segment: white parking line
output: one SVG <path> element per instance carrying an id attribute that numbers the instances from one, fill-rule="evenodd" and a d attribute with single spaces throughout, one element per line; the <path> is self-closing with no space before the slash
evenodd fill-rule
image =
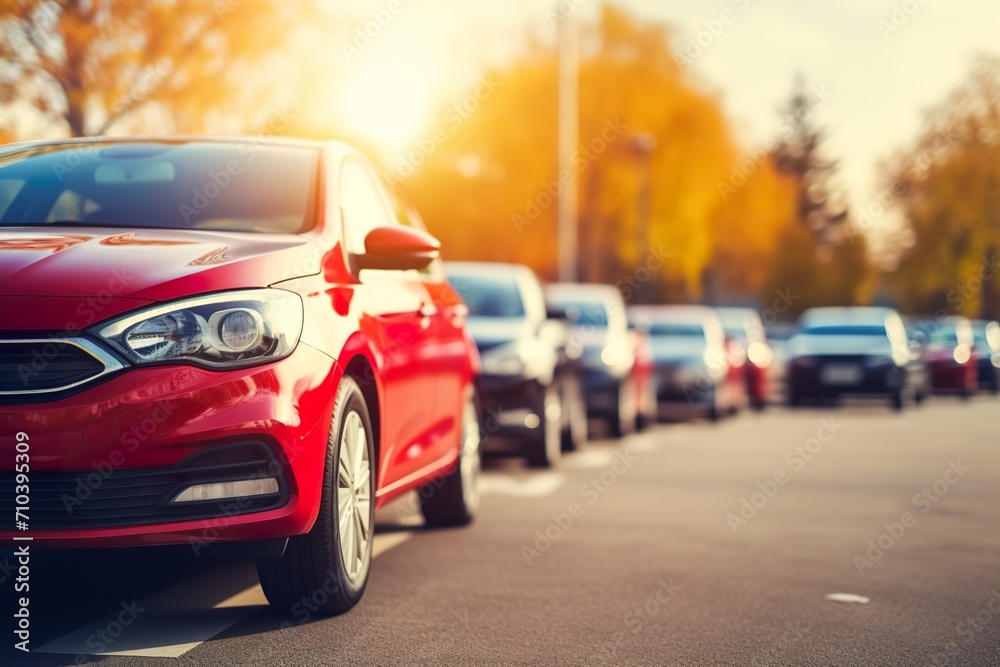
<path id="1" fill-rule="evenodd" d="M 480 479 L 480 490 L 483 495 L 490 494 L 529 498 L 543 497 L 551 495 L 564 485 L 567 477 L 559 473 L 550 472 L 536 474 L 524 479 L 514 479 L 504 475 L 483 475 Z"/>
<path id="2" fill-rule="evenodd" d="M 121 609 L 46 644 L 32 652 L 77 655 L 116 655 L 169 658 L 178 658 L 207 640 L 223 632 L 266 605 L 267 601 L 257 580 L 256 568 L 252 560 L 226 562 L 196 577 L 154 594 L 137 602 L 124 601 Z M 373 557 L 378 557 L 413 537 L 408 531 L 374 535 Z"/>
<path id="3" fill-rule="evenodd" d="M 614 461 L 618 450 L 608 447 L 592 448 L 583 450 L 563 460 L 561 463 L 564 467 L 572 469 L 601 469 L 606 468 Z"/>

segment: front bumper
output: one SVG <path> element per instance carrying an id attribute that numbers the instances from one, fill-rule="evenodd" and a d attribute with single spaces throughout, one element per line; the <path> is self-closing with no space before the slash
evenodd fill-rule
<path id="1" fill-rule="evenodd" d="M 300 534 L 309 531 L 318 513 L 333 400 L 341 372 L 334 359 L 303 343 L 289 357 L 275 363 L 247 369 L 221 372 L 180 365 L 128 369 L 59 401 L 31 404 L 0 404 L 0 433 L 25 433 L 30 437 L 29 530 L 14 531 L 13 486 L 14 452 L 0 460 L 0 543 L 9 545 L 15 536 L 31 536 L 36 545 L 66 547 L 110 547 L 260 540 Z M 264 478 L 275 478 L 278 491 L 261 497 L 247 496 L 195 502 L 183 507 L 173 502 L 182 489 L 197 484 Z"/>
<path id="2" fill-rule="evenodd" d="M 504 446 L 493 447 L 488 437 L 505 438 L 521 437 L 526 434 L 538 431 L 541 427 L 544 408 L 544 388 L 536 379 L 517 375 L 504 375 L 484 374 L 479 379 L 480 399 L 482 403 L 485 438 L 482 443 L 483 451 L 506 451 Z"/>
<path id="3" fill-rule="evenodd" d="M 864 358 L 853 359 L 834 357 L 821 359 L 812 366 L 803 366 L 794 362 L 790 366 L 788 372 L 789 390 L 794 397 L 831 398 L 847 395 L 890 396 L 901 390 L 905 382 L 906 370 L 894 365 L 868 365 Z M 855 379 L 840 381 L 832 381 L 828 375 L 830 366 L 854 366 L 859 374 Z"/>
<path id="4" fill-rule="evenodd" d="M 931 373 L 932 386 L 934 390 L 947 392 L 968 390 L 973 384 L 973 378 L 979 373 L 972 364 L 961 365 L 950 359 L 939 359 L 928 362 Z"/>

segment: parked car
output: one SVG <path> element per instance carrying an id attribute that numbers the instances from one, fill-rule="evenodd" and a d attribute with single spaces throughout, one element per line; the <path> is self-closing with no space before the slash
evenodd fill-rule
<path id="1" fill-rule="evenodd" d="M 662 413 L 668 413 L 672 407 L 691 407 L 714 422 L 732 411 L 743 402 L 745 394 L 742 368 L 732 364 L 723 326 L 718 315 L 710 308 L 698 306 L 638 306 L 630 309 L 629 314 L 635 326 L 648 334 L 653 358 L 657 401 Z"/>
<path id="2" fill-rule="evenodd" d="M 796 323 L 782 321 L 765 324 L 765 331 L 772 353 L 772 359 L 769 376 L 769 400 L 776 403 L 786 403 L 787 399 L 788 349 L 788 343 L 798 330 Z"/>
<path id="3" fill-rule="evenodd" d="M 930 373 L 934 392 L 955 393 L 968 398 L 977 391 L 979 379 L 978 360 L 975 351 L 975 340 L 972 326 L 968 319 L 961 317 L 952 317 L 936 323 L 935 327 L 929 332 L 928 342 L 923 349 L 922 357 Z"/>
<path id="4" fill-rule="evenodd" d="M 557 463 L 562 450 L 572 450 L 584 445 L 587 433 L 586 412 L 575 362 L 567 355 L 568 327 L 561 314 L 548 312 L 541 284 L 529 268 L 517 265 L 482 263 L 446 263 L 445 270 L 452 284 L 463 298 L 469 310 L 468 328 L 479 349 L 482 366 L 480 392 L 485 418 L 484 451 L 507 452 L 513 449 L 527 458 L 530 466 L 547 467 Z"/>
<path id="5" fill-rule="evenodd" d="M 994 394 L 1000 393 L 1000 323 L 993 321 L 974 321 L 973 325 L 974 339 L 974 353 L 978 360 L 978 381 L 980 387 Z"/>
<path id="6" fill-rule="evenodd" d="M 844 396 L 886 397 L 896 409 L 902 409 L 907 401 L 917 399 L 919 390 L 910 371 L 913 362 L 903 321 L 896 311 L 888 308 L 868 307 L 832 307 L 806 310 L 800 319 L 799 332 L 789 342 L 789 403 L 794 406 L 809 400 L 834 400 Z"/>
<path id="7" fill-rule="evenodd" d="M 635 336 L 629 331 L 624 300 L 616 288 L 605 285 L 559 283 L 547 285 L 545 291 L 547 302 L 567 318 L 571 325 L 569 347 L 579 356 L 582 367 L 582 382 L 588 416 L 606 421 L 615 437 L 634 432 L 637 422 L 654 420 L 655 403 L 650 382 L 642 382 L 642 364 L 637 364 Z"/>
<path id="8" fill-rule="evenodd" d="M 372 560 L 373 510 L 408 491 L 420 489 L 423 514 L 430 525 L 462 525 L 472 520 L 478 504 L 479 410 L 475 387 L 479 358 L 465 326 L 464 308 L 440 270 L 439 245 L 391 195 L 368 160 L 344 144 L 274 139 L 264 146 L 249 139 L 180 138 L 92 139 L 9 145 L 0 155 L 0 432 L 30 439 L 30 534 L 38 547 L 96 548 L 186 544 L 213 553 L 256 557 L 261 586 L 272 605 L 289 612 L 307 598 L 323 613 L 340 613 L 354 606 L 365 592 Z M 0 461 L 1 539 L 9 541 L 14 533 L 14 454 Z"/>
<path id="9" fill-rule="evenodd" d="M 774 356 L 759 314 L 751 308 L 715 308 L 721 319 L 728 340 L 741 361 L 746 357 L 746 362 L 741 366 L 745 389 L 750 406 L 756 410 L 763 410 L 768 403 L 770 391 L 770 371 Z"/>

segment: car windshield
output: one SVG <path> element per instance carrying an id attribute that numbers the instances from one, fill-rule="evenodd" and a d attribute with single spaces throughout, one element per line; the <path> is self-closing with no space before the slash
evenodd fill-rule
<path id="1" fill-rule="evenodd" d="M 499 277 L 493 278 L 465 275 L 449 275 L 450 281 L 462 297 L 468 307 L 470 316 L 477 317 L 504 318 L 517 318 L 525 316 L 525 309 L 517 283 L 513 278 Z"/>
<path id="2" fill-rule="evenodd" d="M 930 344 L 945 345 L 956 345 L 959 343 L 956 329 L 948 327 L 940 327 L 931 332 L 929 339 Z"/>
<path id="3" fill-rule="evenodd" d="M 314 190 L 317 178 L 318 148 L 204 141 L 200 142 L 107 142 L 58 144 L 12 151 L 0 156 L 0 226 L 22 226 L 71 225 L 140 228 L 192 229 L 272 233 L 297 233 L 312 227 Z"/>
<path id="4" fill-rule="evenodd" d="M 685 323 L 655 322 L 649 326 L 648 331 L 650 336 L 663 337 L 677 337 L 705 339 L 705 332 L 703 326 L 697 324 Z"/>
<path id="5" fill-rule="evenodd" d="M 809 335 L 859 336 L 872 336 L 887 337 L 887 332 L 885 326 L 869 325 L 841 325 L 824 324 L 820 325 L 808 325 L 803 329 L 803 333 Z"/>
<path id="6" fill-rule="evenodd" d="M 609 325 L 607 309 L 603 302 L 593 301 L 584 301 L 568 300 L 564 301 L 556 300 L 556 305 L 565 310 L 567 317 L 574 325 L 599 327 L 603 328 Z"/>

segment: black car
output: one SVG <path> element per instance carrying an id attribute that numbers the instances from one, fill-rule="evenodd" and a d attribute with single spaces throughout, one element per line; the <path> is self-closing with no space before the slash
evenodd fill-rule
<path id="1" fill-rule="evenodd" d="M 445 271 L 452 285 L 461 295 L 469 310 L 467 326 L 479 349 L 482 368 L 480 391 L 484 419 L 482 448 L 486 452 L 523 454 L 531 466 L 548 467 L 557 462 L 562 451 L 576 449 L 585 442 L 587 425 L 582 395 L 573 360 L 567 352 L 568 328 L 560 313 L 552 313 L 547 308 L 541 284 L 530 269 L 518 264 L 470 263 L 445 263 Z"/>
<path id="2" fill-rule="evenodd" d="M 974 321 L 973 326 L 975 345 L 974 352 L 978 359 L 978 379 L 980 387 L 989 391 L 994 394 L 1000 393 L 1000 323 L 993 321 Z"/>
<path id="3" fill-rule="evenodd" d="M 788 381 L 788 400 L 791 405 L 798 405 L 809 400 L 837 399 L 848 395 L 886 397 L 896 409 L 902 409 L 907 400 L 919 398 L 919 388 L 910 368 L 914 362 L 904 324 L 897 312 L 888 308 L 862 307 L 820 308 L 808 310 L 800 318 L 800 332 L 789 342 Z"/>
<path id="4" fill-rule="evenodd" d="M 609 285 L 559 283 L 545 286 L 545 297 L 552 307 L 563 312 L 572 325 L 569 348 L 579 355 L 583 367 L 582 378 L 588 416 L 607 421 L 612 436 L 619 437 L 655 420 L 656 403 L 652 385 L 647 379 L 648 371 L 639 359 L 637 337 L 629 328 L 624 300 L 616 288 Z"/>

